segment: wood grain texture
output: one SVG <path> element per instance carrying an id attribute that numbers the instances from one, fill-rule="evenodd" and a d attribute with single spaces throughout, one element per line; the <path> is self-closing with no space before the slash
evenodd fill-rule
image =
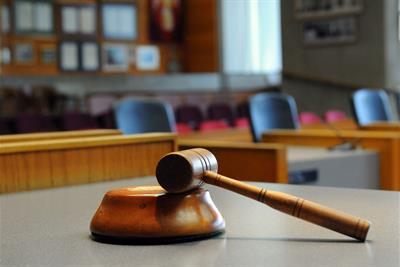
<path id="1" fill-rule="evenodd" d="M 367 125 L 361 126 L 360 127 L 361 130 L 376 131 L 391 131 L 400 133 L 400 123 L 398 122 L 375 122 L 377 123 L 372 123 Z"/>
<path id="2" fill-rule="evenodd" d="M 202 179 L 206 183 L 221 187 L 261 202 L 275 209 L 290 215 L 335 231 L 352 237 L 361 241 L 365 241 L 370 226 L 369 222 L 360 218 L 334 210 L 325 206 L 284 193 L 265 189 L 250 185 L 221 175 L 211 171 L 206 171 Z"/>
<path id="3" fill-rule="evenodd" d="M 185 18 L 185 24 L 183 48 L 183 52 L 184 56 L 183 61 L 184 72 L 217 72 L 219 68 L 218 60 L 219 56 L 218 27 L 217 1 L 213 0 L 184 0 Z"/>
<path id="4" fill-rule="evenodd" d="M 70 138 L 102 136 L 119 135 L 123 134 L 119 130 L 113 129 L 100 129 L 98 130 L 90 130 L 68 131 L 55 132 L 41 133 L 15 134 L 7 135 L 0 135 L 0 144 L 16 142 L 38 141 L 43 140 L 66 139 Z"/>
<path id="5" fill-rule="evenodd" d="M 321 123 L 303 124 L 301 125 L 301 129 L 317 129 L 336 130 L 356 130 L 359 128 L 355 121 L 351 119 L 346 119 L 338 121 L 327 123 Z"/>
<path id="6" fill-rule="evenodd" d="M 151 175 L 155 175 L 155 167 L 160 158 L 165 154 L 176 150 L 175 134 L 159 133 L 138 135 L 122 136 L 118 135 L 98 137 L 88 137 L 47 141 L 11 143 L 1 145 L 0 150 L 0 193 L 12 192 L 87 183 Z"/>
<path id="7" fill-rule="evenodd" d="M 225 223 L 223 218 L 213 202 L 208 191 L 200 188 L 189 193 L 179 194 L 166 194 L 165 190 L 158 186 L 139 186 L 137 187 L 131 187 L 115 189 L 107 192 L 104 197 L 90 224 L 90 228 L 95 237 L 99 235 L 103 237 L 116 238 L 120 241 L 126 240 L 135 243 L 140 242 L 146 242 L 157 243 L 162 241 L 167 243 L 175 240 L 179 237 L 191 237 L 199 235 L 206 235 L 223 231 Z"/>
<path id="8" fill-rule="evenodd" d="M 307 146 L 330 147 L 346 142 L 350 142 L 363 148 L 376 150 L 379 154 L 380 158 L 380 188 L 387 190 L 400 190 L 400 134 L 393 132 L 358 131 L 343 131 L 319 130 L 302 130 L 298 131 L 288 130 L 281 130 L 264 133 L 263 142 Z"/>
<path id="9" fill-rule="evenodd" d="M 253 143 L 250 129 L 244 128 L 234 128 L 230 129 L 225 129 L 206 132 L 196 132 L 184 134 L 180 134 L 178 137 L 178 141 L 192 141 L 196 140 L 199 141 L 203 140 L 216 141 L 225 141 L 240 142 Z"/>
<path id="10" fill-rule="evenodd" d="M 239 180 L 285 183 L 288 183 L 288 171 L 285 146 L 280 145 L 268 144 L 242 143 L 218 141 L 192 141 L 178 141 L 178 146 L 179 150 L 189 149 L 199 147 L 206 149 L 212 152 L 218 160 L 218 166 L 219 172 Z"/>

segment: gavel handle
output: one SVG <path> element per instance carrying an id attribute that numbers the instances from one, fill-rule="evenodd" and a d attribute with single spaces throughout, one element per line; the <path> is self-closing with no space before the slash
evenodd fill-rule
<path id="1" fill-rule="evenodd" d="M 367 221 L 332 209 L 313 202 L 309 201 L 287 194 L 253 186 L 218 174 L 211 171 L 206 171 L 202 180 L 207 183 L 210 184 L 227 189 L 266 204 L 271 207 L 282 212 L 321 226 L 357 239 L 361 241 L 365 241 L 369 229 L 370 223 Z"/>

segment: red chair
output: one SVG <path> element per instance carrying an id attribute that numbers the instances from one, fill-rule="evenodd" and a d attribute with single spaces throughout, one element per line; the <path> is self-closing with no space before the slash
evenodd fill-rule
<path id="1" fill-rule="evenodd" d="M 96 129 L 100 128 L 99 127 L 95 118 L 94 118 L 88 114 L 81 113 L 75 112 L 77 113 L 70 113 L 63 115 L 62 123 L 63 125 L 62 129 L 70 131 L 75 130 L 77 130 Z"/>
<path id="2" fill-rule="evenodd" d="M 182 123 L 176 123 L 176 130 L 178 134 L 182 134 L 189 133 L 193 132 L 193 130 L 188 124 Z"/>
<path id="3" fill-rule="evenodd" d="M 346 113 L 342 111 L 336 110 L 330 110 L 324 113 L 324 118 L 325 122 L 329 123 L 332 122 L 341 121 L 347 119 Z"/>
<path id="4" fill-rule="evenodd" d="M 222 129 L 228 129 L 230 128 L 228 124 L 225 121 L 221 120 L 209 120 L 201 123 L 200 127 L 200 131 L 207 132 L 205 131 L 210 131 Z"/>
<path id="5" fill-rule="evenodd" d="M 207 112 L 209 121 L 210 120 L 223 120 L 227 122 L 230 126 L 234 126 L 234 116 L 233 111 L 230 105 L 226 103 L 213 103 L 208 106 Z"/>
<path id="6" fill-rule="evenodd" d="M 249 128 L 250 126 L 250 124 L 248 118 L 237 118 L 235 121 L 235 127 L 238 128 Z"/>
<path id="7" fill-rule="evenodd" d="M 23 115 L 18 116 L 16 123 L 16 132 L 19 133 L 24 133 L 45 132 L 49 132 L 56 131 L 60 130 L 57 127 L 53 117 L 51 116 L 41 115 L 21 114 Z"/>
<path id="8" fill-rule="evenodd" d="M 203 114 L 201 110 L 198 106 L 192 105 L 183 105 L 176 108 L 175 114 L 176 122 L 179 123 L 184 123 L 190 125 L 190 127 L 196 130 L 199 129 L 200 125 L 203 121 L 204 119 Z"/>
<path id="9" fill-rule="evenodd" d="M 322 119 L 316 114 L 312 112 L 301 112 L 299 115 L 299 119 L 301 124 L 312 124 L 321 123 L 322 121 Z"/>

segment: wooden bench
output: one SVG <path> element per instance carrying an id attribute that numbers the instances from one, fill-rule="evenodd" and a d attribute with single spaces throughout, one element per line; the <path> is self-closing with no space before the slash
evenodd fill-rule
<path id="1" fill-rule="evenodd" d="M 91 137 L 99 136 L 122 135 L 121 131 L 114 129 L 98 129 L 94 130 L 90 130 L 68 131 L 53 132 L 37 133 L 18 134 L 4 135 L 0 135 L 0 145 L 5 143 L 16 142 L 38 141 L 43 140 L 65 139 L 68 138 Z"/>
<path id="2" fill-rule="evenodd" d="M 212 152 L 216 157 L 218 161 L 218 172 L 226 176 L 240 180 L 269 182 L 284 183 L 288 182 L 288 173 L 286 154 L 286 148 L 281 145 L 274 145 L 247 143 L 241 143 L 218 141 L 202 141 L 178 141 L 178 148 L 181 150 L 199 147 L 204 148 Z"/>
<path id="3" fill-rule="evenodd" d="M 276 130 L 278 131 L 268 132 L 263 134 L 263 142 L 308 146 L 331 147 L 345 142 L 349 142 L 367 149 L 373 149 L 379 152 L 380 156 L 380 188 L 388 190 L 400 190 L 400 134 L 393 132 L 357 131 L 343 131 L 321 130 Z"/>
<path id="4" fill-rule="evenodd" d="M 102 136 L 98 137 L 84 137 L 68 139 L 45 140 L 40 141 L 8 143 L 0 145 L 0 193 L 20 191 L 87 183 L 110 180 L 154 175 L 157 162 L 164 154 L 176 151 L 175 135 L 167 133 L 153 133 L 151 134 Z"/>

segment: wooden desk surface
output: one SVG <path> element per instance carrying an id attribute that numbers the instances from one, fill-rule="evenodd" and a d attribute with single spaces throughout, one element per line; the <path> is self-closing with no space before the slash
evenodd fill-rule
<path id="1" fill-rule="evenodd" d="M 375 131 L 398 131 L 400 134 L 400 122 L 375 122 L 377 123 L 367 124 L 369 125 L 360 126 L 361 131 L 362 130 Z"/>
<path id="2" fill-rule="evenodd" d="M 155 178 L 138 178 L 130 180 L 109 182 L 4 195 L 0 195 L 1 223 L 0 232 L 1 266 L 234 266 L 399 266 L 400 261 L 399 254 L 399 213 L 400 193 L 374 190 L 361 190 L 259 183 L 259 186 L 292 194 L 362 217 L 373 222 L 366 243 L 360 243 L 339 234 L 280 213 L 260 203 L 212 186 L 207 186 L 216 205 L 224 217 L 227 225 L 225 234 L 211 239 L 194 242 L 169 245 L 149 246 L 112 245 L 94 242 L 89 237 L 89 223 L 105 192 L 112 188 L 126 186 L 156 184 Z"/>
<path id="3" fill-rule="evenodd" d="M 45 140 L 64 139 L 69 138 L 90 137 L 101 136 L 118 135 L 122 135 L 121 131 L 114 129 L 98 129 L 94 130 L 90 130 L 68 131 L 53 132 L 39 133 L 17 134 L 5 135 L 0 135 L 0 143 L 22 142 L 35 141 Z"/>
<path id="4" fill-rule="evenodd" d="M 244 142 L 253 142 L 252 139 L 251 130 L 248 128 L 231 128 L 229 129 L 217 130 L 213 131 L 203 132 L 198 131 L 196 132 L 178 135 L 178 141 L 188 141 L 197 140 L 208 141 L 212 140 L 217 141 L 221 141 Z"/>

